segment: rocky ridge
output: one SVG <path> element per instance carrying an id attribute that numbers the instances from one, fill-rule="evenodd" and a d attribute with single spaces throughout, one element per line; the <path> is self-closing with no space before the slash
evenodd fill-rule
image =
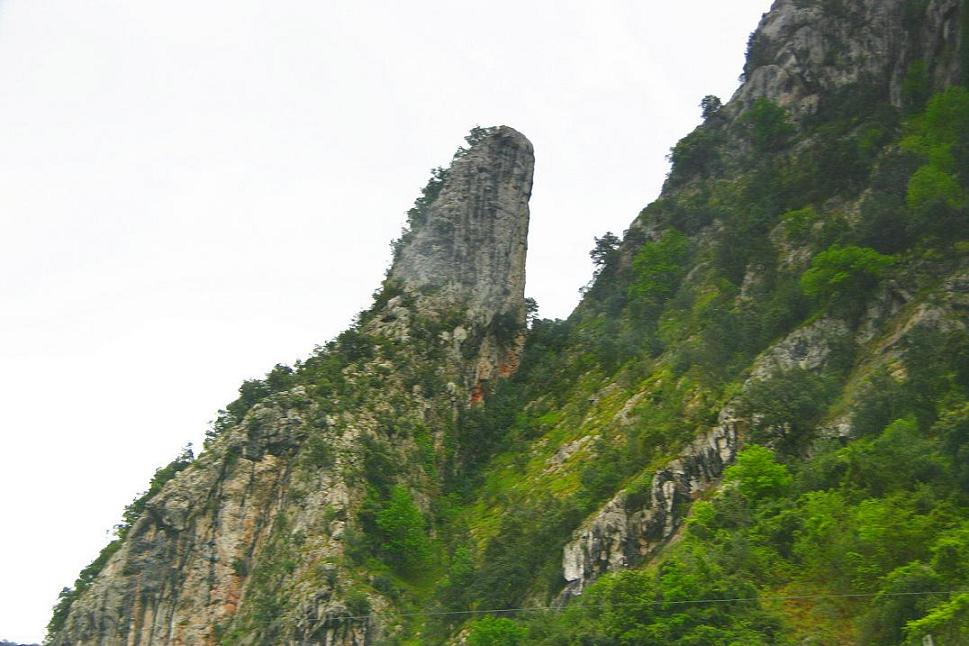
<path id="1" fill-rule="evenodd" d="M 673 149 L 673 169 L 661 197 L 635 220 L 621 242 L 597 241 L 598 269 L 581 305 L 568 321 L 536 321 L 525 340 L 522 291 L 532 153 L 530 144 L 509 128 L 492 130 L 456 159 L 404 237 L 382 292 L 357 328 L 297 370 L 295 381 L 259 399 L 153 499 L 93 584 L 75 601 L 58 643 L 392 644 L 404 639 L 430 643 L 469 643 L 481 634 L 471 612 L 553 604 L 563 605 L 564 631 L 536 643 L 564 643 L 578 637 L 571 623 L 591 595 L 590 615 L 621 614 L 600 612 L 625 580 L 642 591 L 661 579 L 677 548 L 694 541 L 690 509 L 699 498 L 712 507 L 739 489 L 722 485 L 724 473 L 753 443 L 762 445 L 791 471 L 822 453 L 834 461 L 854 442 L 874 452 L 878 434 L 898 417 L 903 430 L 929 414 L 878 399 L 902 393 L 926 356 L 943 365 L 969 326 L 967 256 L 964 225 L 934 240 L 906 203 L 905 186 L 923 161 L 900 145 L 908 115 L 923 108 L 929 93 L 950 87 L 964 75 L 966 21 L 956 0 L 778 0 L 752 36 L 743 84 L 730 102 L 705 114 L 705 123 Z M 422 527 L 446 565 L 432 588 L 387 571 L 388 555 L 367 547 L 367 534 L 380 535 L 373 508 L 389 499 L 391 487 L 405 489 L 434 527 Z M 822 254 L 847 249 L 877 264 L 854 285 L 811 297 L 801 280 Z M 712 620 L 701 612 L 693 643 L 716 624 L 761 630 L 723 643 L 780 643 L 782 619 L 763 620 L 756 603 Z M 775 558 L 788 564 L 796 514 L 782 517 L 788 542 Z M 673 565 L 702 579 L 718 563 L 691 564 L 687 558 Z M 756 568 L 742 594 L 763 592 Z M 873 234 L 866 220 L 894 227 L 888 236 Z M 844 643 L 853 628 L 835 623 L 831 633 Z M 737 556 L 711 540 L 702 553 Z M 652 604 L 628 625 L 661 616 Z M 967 380 L 961 368 L 949 366 L 945 380 Z M 668 623 L 683 627 L 691 612 L 685 610 Z M 815 617 L 805 623 L 809 631 L 831 619 Z M 789 643 L 818 643 L 808 632 Z M 742 523 L 721 534 L 745 535 Z M 538 636 L 556 619 L 536 623 Z"/>
<path id="2" fill-rule="evenodd" d="M 362 317 L 358 330 L 347 333 L 287 378 L 295 384 L 259 401 L 212 440 L 204 453 L 146 502 L 146 511 L 116 544 L 94 581 L 75 600 L 50 641 L 51 645 L 136 644 L 140 645 L 306 643 L 347 646 L 380 643 L 393 629 L 391 603 L 363 582 L 348 555 L 348 542 L 360 532 L 357 514 L 367 495 L 369 453 L 384 452 L 392 462 L 426 465 L 391 478 L 403 486 L 413 482 L 434 490 L 438 458 L 426 462 L 426 443 L 441 446 L 456 410 L 482 389 L 482 383 L 515 370 L 524 324 L 524 270 L 533 160 L 531 143 L 510 127 L 493 128 L 452 163 L 447 183 L 429 207 L 428 217 L 402 247 L 376 306 Z"/>
<path id="3" fill-rule="evenodd" d="M 838 4 L 839 12 L 822 3 L 803 0 L 777 0 L 750 37 L 747 62 L 740 88 L 714 118 L 740 125 L 757 100 L 765 99 L 786 109 L 799 122 L 818 114 L 826 98 L 846 90 L 861 92 L 861 88 L 874 88 L 874 97 L 884 91 L 895 108 L 906 108 L 905 84 L 914 66 L 923 66 L 930 86 L 937 90 L 958 83 L 963 72 L 958 54 L 962 45 L 960 0 L 933 0 L 921 4 L 895 0 L 868 0 Z M 720 409 L 717 424 L 684 449 L 681 455 L 653 473 L 647 498 L 633 501 L 628 491 L 621 491 L 579 527 L 563 550 L 562 575 L 566 583 L 557 603 L 568 601 L 605 573 L 639 565 L 658 555 L 684 524 L 691 502 L 718 486 L 724 471 L 744 444 L 744 427 L 751 421 L 738 415 L 735 399 Z M 929 328 L 948 329 L 964 327 L 957 296 L 944 299 L 950 306 L 939 308 L 922 306 L 913 313 L 902 309 L 913 295 L 889 286 L 869 308 L 869 313 L 857 331 L 856 343 L 880 343 L 878 365 L 898 361 L 908 333 Z M 841 319 L 821 319 L 796 330 L 764 351 L 752 367 L 743 391 L 754 381 L 766 381 L 796 368 L 820 372 L 824 367 L 833 342 L 847 342 L 853 330 Z M 659 240 L 666 226 L 664 221 L 641 216 L 631 227 L 634 250 L 642 238 Z M 846 439 L 853 436 L 849 414 L 829 423 L 820 436 Z M 748 267 L 739 299 L 745 298 L 748 284 L 758 281 L 758 267 Z M 786 251 L 795 256 L 805 253 L 805 246 Z M 960 271 L 945 284 L 959 285 Z M 915 33 L 905 25 L 914 19 L 919 25 Z M 783 235 L 774 238 L 784 256 Z M 631 265 L 630 252 L 622 261 Z M 667 185 L 664 194 L 677 190 Z"/>

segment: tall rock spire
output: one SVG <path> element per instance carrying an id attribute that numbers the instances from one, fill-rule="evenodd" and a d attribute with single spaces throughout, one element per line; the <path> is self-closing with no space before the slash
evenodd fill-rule
<path id="1" fill-rule="evenodd" d="M 416 292 L 435 293 L 448 299 L 465 301 L 471 314 L 487 319 L 497 314 L 512 314 L 518 320 L 524 321 L 525 263 L 529 217 L 528 203 L 532 186 L 534 159 L 532 144 L 521 134 L 507 125 L 487 130 L 485 135 L 468 150 L 455 158 L 438 196 L 430 205 L 424 221 L 416 225 L 396 258 L 390 273 L 390 279 L 399 281 L 408 289 Z"/>
<path id="2" fill-rule="evenodd" d="M 520 133 L 506 126 L 475 130 L 470 149 L 458 151 L 450 168 L 443 172 L 443 186 L 402 239 L 387 279 L 416 298 L 416 315 L 440 317 L 457 314 L 458 324 L 447 333 L 464 368 L 464 384 L 473 402 L 482 399 L 487 383 L 500 376 L 507 376 L 517 368 L 524 337 L 526 310 L 524 296 L 529 207 L 534 167 L 533 145 Z"/>

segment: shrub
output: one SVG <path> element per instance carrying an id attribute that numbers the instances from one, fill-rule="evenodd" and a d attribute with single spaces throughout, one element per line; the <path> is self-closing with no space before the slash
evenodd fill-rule
<path id="1" fill-rule="evenodd" d="M 720 98 L 714 95 L 706 95 L 700 102 L 701 113 L 704 120 L 706 120 L 716 115 L 722 109 L 722 102 Z"/>
<path id="2" fill-rule="evenodd" d="M 906 197 L 907 204 L 912 210 L 921 211 L 938 203 L 951 208 L 959 208 L 964 201 L 964 193 L 957 179 L 937 166 L 929 164 L 918 169 L 909 181 Z"/>
<path id="3" fill-rule="evenodd" d="M 680 140 L 671 150 L 668 158 L 671 163 L 669 178 L 671 186 L 677 186 L 682 184 L 687 180 L 696 176 L 708 176 L 719 168 L 720 162 L 718 148 L 723 142 L 722 134 L 718 131 L 702 125 Z"/>
<path id="4" fill-rule="evenodd" d="M 821 377 L 805 369 L 795 368 L 772 375 L 769 379 L 752 382 L 742 396 L 739 409 L 741 413 L 752 418 L 751 439 L 759 442 L 776 441 L 782 450 L 791 451 L 801 447 L 810 434 L 825 408 L 830 395 L 829 384 Z"/>
<path id="5" fill-rule="evenodd" d="M 424 516 L 416 505 L 407 489 L 398 485 L 391 490 L 390 499 L 385 506 L 375 514 L 375 523 L 380 533 L 382 549 L 387 559 L 402 573 L 408 575 L 417 574 L 429 561 L 431 554 L 431 545 Z"/>
<path id="6" fill-rule="evenodd" d="M 903 105 L 906 111 L 911 113 L 919 111 L 924 107 L 932 92 L 932 85 L 927 66 L 924 60 L 918 59 L 911 64 L 904 77 L 901 89 L 901 96 Z"/>
<path id="7" fill-rule="evenodd" d="M 928 614 L 919 619 L 908 622 L 905 626 L 906 644 L 925 644 L 924 635 L 931 634 L 938 644 L 962 644 L 969 643 L 969 594 L 961 593 L 954 596 L 949 600 L 932 609 Z"/>
<path id="8" fill-rule="evenodd" d="M 665 232 L 660 239 L 654 242 L 646 242 L 634 258 L 633 265 L 635 277 L 630 288 L 630 295 L 658 305 L 671 297 L 676 290 L 684 273 L 689 251 L 689 239 L 677 230 L 672 229 Z"/>

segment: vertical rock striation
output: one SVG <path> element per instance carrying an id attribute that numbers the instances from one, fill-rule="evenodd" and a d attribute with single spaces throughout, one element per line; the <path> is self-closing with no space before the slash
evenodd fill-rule
<path id="1" fill-rule="evenodd" d="M 532 145 L 523 135 L 506 125 L 489 130 L 482 140 L 468 151 L 456 156 L 438 196 L 430 205 L 422 222 L 414 223 L 406 245 L 399 251 L 388 277 L 419 298 L 418 310 L 426 313 L 460 312 L 460 324 L 451 331 L 451 337 L 467 360 L 466 385 L 472 389 L 472 398 L 480 398 L 486 383 L 499 376 L 506 376 L 516 369 L 521 349 L 526 316 L 524 295 L 529 209 L 528 204 L 532 188 L 534 157 Z"/>
<path id="2" fill-rule="evenodd" d="M 484 319 L 507 313 L 519 321 L 524 321 L 524 301 L 525 263 L 534 160 L 532 144 L 522 135 L 506 125 L 494 129 L 467 152 L 458 156 L 449 170 L 442 189 L 430 206 L 424 221 L 416 225 L 407 244 L 402 248 L 389 273 L 390 279 L 400 281 L 407 289 L 420 293 L 430 293 L 449 300 L 465 302 L 470 312 Z"/>

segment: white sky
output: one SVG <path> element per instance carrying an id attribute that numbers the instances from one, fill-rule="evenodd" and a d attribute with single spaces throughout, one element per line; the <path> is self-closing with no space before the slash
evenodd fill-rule
<path id="1" fill-rule="evenodd" d="M 736 87 L 746 40 L 770 0 L 588 1 L 544 0 L 366 2 L 305 0 L 0 0 L 0 520 L 0 638 L 39 642 L 56 596 L 99 551 L 125 505 L 144 488 L 154 469 L 172 459 L 187 440 L 198 443 L 213 413 L 232 399 L 242 379 L 260 376 L 278 362 L 292 363 L 346 327 L 354 313 L 365 307 L 389 260 L 389 246 L 432 166 L 445 165 L 472 125 L 508 124 L 533 141 L 537 157 L 526 292 L 539 301 L 542 316 L 565 317 L 591 273 L 588 251 L 596 234 L 623 230 L 660 189 L 669 147 L 699 122 L 698 100 L 709 92 L 727 99 Z"/>

